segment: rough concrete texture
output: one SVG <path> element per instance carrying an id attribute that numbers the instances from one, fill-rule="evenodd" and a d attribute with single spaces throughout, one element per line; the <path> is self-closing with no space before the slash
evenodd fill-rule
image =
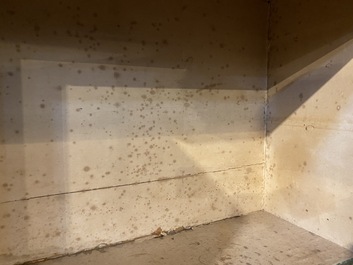
<path id="1" fill-rule="evenodd" d="M 160 239 L 151 239 L 140 242 L 135 242 L 87 252 L 44 262 L 35 264 L 42 265 L 68 265 L 85 264 L 90 265 L 103 264 L 110 265 L 117 264 L 142 265 L 146 264 L 161 265 L 167 264 L 172 265 L 236 265 L 240 264 L 249 265 L 281 265 L 285 264 L 308 265 L 332 265 L 353 256 L 351 252 L 311 233 L 293 225 L 270 214 L 260 211 L 249 215 L 225 220 L 195 228 L 191 231 L 185 231 L 175 235 L 170 235 Z"/>
<path id="2" fill-rule="evenodd" d="M 67 0 L 50 2 L 32 1 L 30 7 L 26 1 L 3 0 L 0 11 L 0 260 L 23 261 L 91 248 L 103 243 L 110 244 L 149 234 L 159 226 L 166 230 L 185 225 L 201 224 L 262 209 L 264 156 L 264 128 L 263 109 L 265 102 L 266 76 L 266 33 L 267 2 L 262 0 L 248 1 L 153 1 Z"/>
<path id="3" fill-rule="evenodd" d="M 353 96 L 352 92 L 353 76 L 353 44 L 352 40 L 353 20 L 351 13 L 353 1 L 295 1 L 272 1 L 272 9 L 270 65 L 269 69 L 271 86 L 268 92 L 267 151 L 267 173 L 265 181 L 265 210 L 270 212 L 349 249 L 353 249 L 353 180 L 352 176 L 353 140 Z"/>
<path id="4" fill-rule="evenodd" d="M 352 1 L 272 0 L 268 18 L 268 0 L 152 1 L 67 0 L 59 1 L 20 1 L 2 0 L 0 14 L 0 264 L 11 263 L 73 252 L 103 244 L 115 243 L 149 234 L 158 227 L 168 230 L 181 226 L 200 224 L 264 209 L 348 248 L 352 248 L 353 236 L 353 193 L 352 170 L 353 130 L 351 89 L 353 65 L 352 34 L 353 30 Z M 267 149 L 264 148 L 264 129 L 267 128 Z M 265 124 L 266 96 L 268 100 L 267 124 Z"/>

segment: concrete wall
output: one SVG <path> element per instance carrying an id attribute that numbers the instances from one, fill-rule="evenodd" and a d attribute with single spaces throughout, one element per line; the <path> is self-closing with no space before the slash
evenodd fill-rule
<path id="1" fill-rule="evenodd" d="M 267 2 L 262 0 L 246 1 L 133 1 L 2 1 L 0 15 L 0 263 L 4 264 L 73 252 L 103 244 L 109 244 L 150 234 L 159 227 L 167 230 L 184 225 L 195 225 L 263 209 L 264 130 L 263 113 L 266 83 L 266 34 Z"/>
<path id="2" fill-rule="evenodd" d="M 290 1 L 274 0 L 271 5 L 269 69 L 269 78 L 267 139 L 266 162 L 267 160 L 265 210 L 275 214 L 323 237 L 349 249 L 353 248 L 353 180 L 352 176 L 353 142 L 353 92 L 352 88 L 353 82 L 353 44 L 352 40 L 353 22 L 351 12 L 353 5 L 352 1 Z"/>

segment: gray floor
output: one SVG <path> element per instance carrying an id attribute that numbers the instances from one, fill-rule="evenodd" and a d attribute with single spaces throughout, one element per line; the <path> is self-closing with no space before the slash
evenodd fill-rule
<path id="1" fill-rule="evenodd" d="M 79 264 L 96 265 L 139 265 L 150 264 L 159 265 L 163 264 L 174 265 L 186 264 L 191 265 L 226 265 L 237 264 L 252 265 L 259 264 L 263 265 L 272 264 L 308 264 L 312 265 L 327 264 L 335 264 L 352 256 L 351 252 L 295 226 L 272 215 L 261 211 L 245 216 L 217 222 L 195 228 L 189 231 L 184 231 L 177 234 L 164 237 L 123 244 L 111 247 L 38 263 L 38 265 L 75 265 Z"/>

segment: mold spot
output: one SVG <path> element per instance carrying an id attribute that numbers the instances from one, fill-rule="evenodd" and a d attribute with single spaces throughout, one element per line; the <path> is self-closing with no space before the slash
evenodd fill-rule
<path id="1" fill-rule="evenodd" d="M 8 213 L 4 214 L 3 216 L 4 220 L 6 218 L 8 218 L 12 216 Z"/>
<path id="2" fill-rule="evenodd" d="M 90 167 L 88 166 L 86 166 L 82 169 L 86 172 L 90 171 Z"/>
<path id="3" fill-rule="evenodd" d="M 299 97 L 300 101 L 303 101 L 303 96 L 304 98 L 303 93 L 300 93 L 298 97 Z"/>

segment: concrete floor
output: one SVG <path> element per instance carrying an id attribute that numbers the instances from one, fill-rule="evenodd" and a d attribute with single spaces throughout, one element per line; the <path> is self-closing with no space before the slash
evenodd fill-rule
<path id="1" fill-rule="evenodd" d="M 160 238 L 142 240 L 78 254 L 35 264 L 42 265 L 75 265 L 79 264 L 92 265 L 101 264 L 110 265 L 139 265 L 150 264 L 159 265 L 163 264 L 174 265 L 226 265 L 237 264 L 252 265 L 259 264 L 263 265 L 272 264 L 308 264 L 313 265 L 326 264 L 330 265 L 349 258 L 353 256 L 351 252 L 309 232 L 295 226 L 268 213 L 260 211 L 244 216 L 221 221 L 197 227 L 192 230 L 186 231 Z"/>

